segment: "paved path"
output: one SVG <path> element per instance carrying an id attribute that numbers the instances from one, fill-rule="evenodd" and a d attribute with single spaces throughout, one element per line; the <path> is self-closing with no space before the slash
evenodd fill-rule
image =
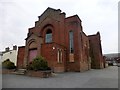
<path id="1" fill-rule="evenodd" d="M 3 88 L 118 88 L 118 67 L 116 66 L 112 66 L 104 69 L 96 70 L 92 70 L 84 72 L 80 73 L 82 72 L 69 72 L 58 74 L 56 74 L 56 76 L 49 78 L 45 78 L 31 77 L 19 75 L 12 75 L 6 74 L 8 75 L 3 75 Z"/>

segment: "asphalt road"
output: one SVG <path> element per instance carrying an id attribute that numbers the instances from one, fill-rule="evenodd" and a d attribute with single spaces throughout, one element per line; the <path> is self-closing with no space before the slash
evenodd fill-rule
<path id="1" fill-rule="evenodd" d="M 118 67 L 116 66 L 112 66 L 104 69 L 96 70 L 92 70 L 94 69 L 84 72 L 73 72 L 57 73 L 54 77 L 46 78 L 31 77 L 19 75 L 13 75 L 7 74 L 2 76 L 2 88 L 118 88 Z"/>

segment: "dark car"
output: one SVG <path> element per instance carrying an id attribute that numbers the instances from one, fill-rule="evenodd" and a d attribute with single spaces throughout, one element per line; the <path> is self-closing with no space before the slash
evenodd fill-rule
<path id="1" fill-rule="evenodd" d="M 120 67 L 120 63 L 117 63 L 117 66 Z"/>

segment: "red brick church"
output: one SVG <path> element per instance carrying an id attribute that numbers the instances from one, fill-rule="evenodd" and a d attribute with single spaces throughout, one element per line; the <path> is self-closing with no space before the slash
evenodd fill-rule
<path id="1" fill-rule="evenodd" d="M 79 71 L 79 72 L 88 70 L 92 68 L 96 68 L 99 69 L 105 67 L 103 66 L 104 62 L 102 52 L 100 36 L 100 34 L 98 31 L 96 35 L 91 35 L 87 36 L 83 31 L 81 22 L 82 22 L 80 18 L 76 15 L 68 17 L 66 17 L 66 14 L 59 9 L 47 8 L 39 18 L 39 20 L 35 22 L 35 26 L 31 28 L 29 28 L 26 40 L 26 42 L 25 46 L 19 47 L 18 50 L 17 67 L 20 68 L 25 68 L 29 63 L 30 62 L 37 56 L 43 56 L 47 61 L 50 68 L 55 72 L 75 71 Z"/>

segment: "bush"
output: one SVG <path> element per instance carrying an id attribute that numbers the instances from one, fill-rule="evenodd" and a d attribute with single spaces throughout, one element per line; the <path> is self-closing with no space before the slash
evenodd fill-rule
<path id="1" fill-rule="evenodd" d="M 46 60 L 41 56 L 39 57 L 34 58 L 32 62 L 30 62 L 27 69 L 32 70 L 36 70 L 34 71 L 41 70 L 46 70 L 50 69 L 48 66 L 48 64 Z"/>
<path id="2" fill-rule="evenodd" d="M 16 67 L 13 62 L 12 62 L 8 59 L 2 62 L 2 68 L 9 69 L 15 69 Z"/>

